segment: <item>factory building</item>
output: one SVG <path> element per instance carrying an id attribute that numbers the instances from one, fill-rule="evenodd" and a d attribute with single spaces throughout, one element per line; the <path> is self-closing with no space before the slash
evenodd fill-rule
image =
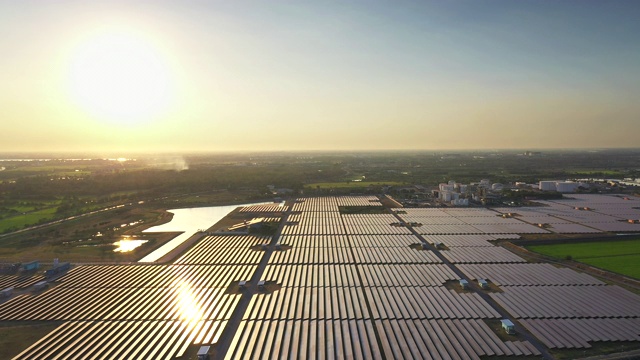
<path id="1" fill-rule="evenodd" d="M 569 193 L 574 192 L 581 186 L 585 186 L 585 184 L 577 182 L 569 181 L 562 181 L 555 180 L 551 181 L 539 181 L 539 189 L 542 191 L 556 191 L 564 193 Z"/>
<path id="2" fill-rule="evenodd" d="M 540 181 L 539 184 L 539 189 L 542 191 L 556 191 L 556 182 L 555 180 L 553 181 Z"/>
<path id="3" fill-rule="evenodd" d="M 557 182 L 556 185 L 556 189 L 558 192 L 567 193 L 575 192 L 580 185 L 582 185 L 580 183 L 572 182 Z"/>
<path id="4" fill-rule="evenodd" d="M 461 197 L 461 195 L 465 194 L 467 190 L 467 185 L 458 183 L 451 179 L 448 183 L 440 183 L 438 188 L 439 190 L 438 196 L 440 201 L 451 204 L 455 206 L 469 206 L 469 200 Z"/>

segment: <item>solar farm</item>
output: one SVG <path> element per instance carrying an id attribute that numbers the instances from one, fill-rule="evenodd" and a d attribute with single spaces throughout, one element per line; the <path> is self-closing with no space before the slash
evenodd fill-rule
<path id="1" fill-rule="evenodd" d="M 212 359 L 298 358 L 303 359 L 489 359 L 503 356 L 529 358 L 552 357 L 550 350 L 591 348 L 595 343 L 640 342 L 640 296 L 619 286 L 611 285 L 587 274 L 549 264 L 531 262 L 494 243 L 501 239 L 519 239 L 522 234 L 596 234 L 604 232 L 639 232 L 640 224 L 627 221 L 640 218 L 640 199 L 576 194 L 573 199 L 540 202 L 545 206 L 521 208 L 397 208 L 384 213 L 341 213 L 343 207 L 383 207 L 378 196 L 299 198 L 287 205 L 262 205 L 243 208 L 242 213 L 283 213 L 279 228 L 275 236 L 209 234 L 167 264 L 78 265 L 51 283 L 45 291 L 29 291 L 30 286 L 44 278 L 26 280 L 16 276 L 0 275 L 0 285 L 23 290 L 0 302 L 0 321 L 13 324 L 54 323 L 60 326 L 17 355 L 14 359 L 185 359 L 195 355 L 193 349 L 208 344 Z M 516 334 L 508 334 L 501 326 L 501 319 L 513 322 Z"/>

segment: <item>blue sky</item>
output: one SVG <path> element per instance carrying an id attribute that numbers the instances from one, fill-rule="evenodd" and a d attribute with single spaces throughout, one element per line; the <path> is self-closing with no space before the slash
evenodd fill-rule
<path id="1" fill-rule="evenodd" d="M 0 57 L 0 131 L 8 135 L 0 150 L 129 150 L 134 151 L 371 149 L 415 149 L 613 147 L 637 147 L 636 134 L 640 133 L 640 40 L 640 3 L 633 1 L 449 1 L 426 2 L 370 1 L 343 2 L 277 1 L 210 2 L 206 1 L 151 1 L 141 2 L 19 1 L 0 4 L 0 51 L 11 56 Z M 89 50 L 105 54 L 104 59 L 82 58 Z M 115 95 L 103 90 L 111 83 Z M 91 77 L 91 81 L 76 81 L 79 76 Z M 135 75 L 156 68 L 146 77 Z"/>

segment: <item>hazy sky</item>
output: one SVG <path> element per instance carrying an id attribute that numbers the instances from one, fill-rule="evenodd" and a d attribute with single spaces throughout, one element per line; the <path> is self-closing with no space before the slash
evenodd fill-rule
<path id="1" fill-rule="evenodd" d="M 19 1 L 0 1 L 0 151 L 65 151 L 69 150 L 132 151 L 376 149 L 438 149 L 614 147 L 640 147 L 640 1 L 632 1 L 332 1 Z"/>

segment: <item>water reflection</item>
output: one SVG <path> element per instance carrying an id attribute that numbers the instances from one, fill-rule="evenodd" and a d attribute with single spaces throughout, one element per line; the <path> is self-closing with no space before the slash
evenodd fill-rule
<path id="1" fill-rule="evenodd" d="M 152 227 L 143 231 L 143 233 L 162 232 L 184 232 L 176 237 L 140 260 L 138 262 L 155 262 L 181 244 L 185 241 L 200 229 L 207 229 L 216 223 L 238 207 L 262 204 L 270 204 L 270 202 L 255 203 L 223 206 L 176 209 L 166 210 L 174 214 L 172 220 L 168 223 Z"/>
<path id="2" fill-rule="evenodd" d="M 148 240 L 136 239 L 137 240 L 125 239 L 117 241 L 112 244 L 118 247 L 113 251 L 116 252 L 128 252 L 132 251 L 143 244 L 147 242 L 148 242 Z"/>

